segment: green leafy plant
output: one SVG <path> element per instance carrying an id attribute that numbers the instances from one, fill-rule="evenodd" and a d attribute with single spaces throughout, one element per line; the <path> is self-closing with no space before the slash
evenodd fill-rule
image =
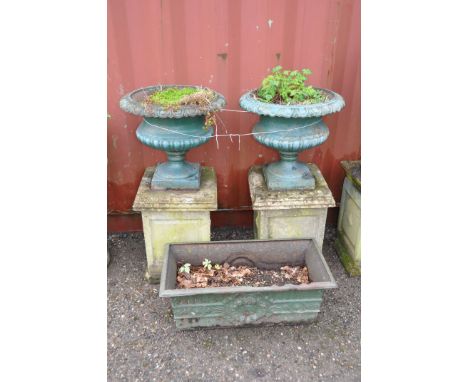
<path id="1" fill-rule="evenodd" d="M 179 268 L 179 273 L 190 273 L 191 264 L 190 263 L 186 263 Z"/>
<path id="2" fill-rule="evenodd" d="M 204 268 L 208 270 L 211 270 L 212 266 L 211 262 L 210 260 L 205 258 L 205 259 L 202 264 L 203 264 Z"/>
<path id="3" fill-rule="evenodd" d="M 271 74 L 264 78 L 261 86 L 257 91 L 256 95 L 259 100 L 269 103 L 282 104 L 309 104 L 323 102 L 326 98 L 324 94 L 319 90 L 305 84 L 308 76 L 312 73 L 310 69 L 294 70 L 282 70 L 282 66 L 277 66 L 271 70 Z"/>

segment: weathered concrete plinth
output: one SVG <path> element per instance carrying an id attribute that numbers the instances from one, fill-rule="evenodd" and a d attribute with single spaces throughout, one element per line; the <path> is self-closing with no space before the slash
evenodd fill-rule
<path id="1" fill-rule="evenodd" d="M 151 181 L 156 167 L 148 167 L 143 176 L 133 206 L 134 211 L 141 211 L 142 217 L 146 251 L 147 265 L 146 279 L 153 284 L 159 282 L 162 267 L 164 246 L 168 243 L 206 241 L 210 241 L 210 211 L 217 210 L 217 188 L 215 170 L 211 167 L 201 167 L 201 184 L 199 190 L 151 190 Z"/>
<path id="2" fill-rule="evenodd" d="M 361 274 L 361 191 L 360 168 L 360 161 L 343 161 L 341 163 L 346 172 L 346 177 L 343 185 L 338 223 L 338 237 L 336 241 L 336 245 L 342 264 L 351 276 L 357 276 Z"/>
<path id="3" fill-rule="evenodd" d="M 254 233 L 256 239 L 306 238 L 311 237 L 315 239 L 320 250 L 322 250 L 327 212 L 329 207 L 335 207 L 335 202 L 333 196 L 326 182 L 317 166 L 313 164 L 307 164 L 315 180 L 315 189 L 288 190 L 274 191 L 267 189 L 261 166 L 253 166 L 249 171 L 249 185 L 254 213 Z"/>

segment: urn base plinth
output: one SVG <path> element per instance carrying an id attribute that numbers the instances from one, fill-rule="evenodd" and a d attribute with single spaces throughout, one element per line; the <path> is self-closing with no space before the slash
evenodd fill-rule
<path id="1" fill-rule="evenodd" d="M 151 180 L 151 190 L 174 189 L 200 189 L 201 168 L 199 163 L 194 163 L 183 161 L 175 162 L 168 161 L 157 165 L 153 176 Z"/>
<path id="2" fill-rule="evenodd" d="M 217 209 L 217 186 L 215 170 L 211 167 L 201 167 L 200 185 L 199 189 L 183 189 L 175 190 L 167 189 L 155 190 L 151 188 L 151 182 L 154 176 L 155 167 L 148 167 L 143 176 L 133 206 L 133 210 L 141 212 L 147 261 L 147 268 L 145 278 L 151 283 L 159 283 L 162 266 L 164 249 L 167 243 L 209 241 L 211 225 L 210 212 Z"/>
<path id="3" fill-rule="evenodd" d="M 250 168 L 248 177 L 250 193 L 254 212 L 254 239 L 288 239 L 310 237 L 314 238 L 318 248 L 322 249 L 328 208 L 335 206 L 334 198 L 323 176 L 317 166 L 313 164 L 306 164 L 315 180 L 315 187 L 311 189 L 272 190 L 267 187 L 266 180 L 261 166 L 254 166 Z"/>
<path id="4" fill-rule="evenodd" d="M 263 166 L 263 173 L 268 190 L 281 190 L 304 189 L 315 189 L 315 179 L 311 172 L 310 168 L 305 164 L 296 160 L 297 153 L 280 153 L 281 157 L 280 161 L 271 163 L 267 165 Z"/>

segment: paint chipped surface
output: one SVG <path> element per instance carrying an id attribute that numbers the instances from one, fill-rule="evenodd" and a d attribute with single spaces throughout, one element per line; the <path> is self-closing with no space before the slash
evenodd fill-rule
<path id="1" fill-rule="evenodd" d="M 117 149 L 117 142 L 119 138 L 117 135 L 112 135 L 112 145 L 114 149 Z"/>
<path id="2" fill-rule="evenodd" d="M 115 183 L 120 184 L 125 183 L 123 182 L 124 178 L 123 175 L 121 171 L 118 171 L 116 175 L 115 182 Z"/>
<path id="3" fill-rule="evenodd" d="M 270 29 L 271 29 L 273 22 L 273 20 L 269 19 L 267 22 L 268 25 Z"/>

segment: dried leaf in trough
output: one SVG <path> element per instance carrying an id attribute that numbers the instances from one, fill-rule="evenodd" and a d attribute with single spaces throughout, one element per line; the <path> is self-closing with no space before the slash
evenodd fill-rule
<path id="1" fill-rule="evenodd" d="M 191 270 L 191 274 L 185 273 L 178 274 L 177 279 L 178 288 L 195 288 L 218 287 L 224 287 L 244 285 L 245 286 L 261 286 L 293 284 L 306 284 L 310 282 L 307 267 L 295 266 L 296 267 L 285 266 L 280 269 L 274 270 L 267 270 L 246 266 L 230 266 L 227 262 L 219 269 L 213 268 L 209 270 L 202 266 L 193 266 Z"/>
<path id="2" fill-rule="evenodd" d="M 177 279 L 178 284 L 182 287 L 185 288 L 192 288 L 196 286 L 194 284 L 193 286 L 192 280 L 188 280 L 184 277 L 178 276 Z"/>
<path id="3" fill-rule="evenodd" d="M 288 279 L 289 279 L 293 278 L 296 272 L 296 267 L 293 268 L 289 266 L 285 266 L 281 267 L 281 269 L 284 273 L 284 277 Z"/>
<path id="4" fill-rule="evenodd" d="M 194 274 L 192 277 L 193 280 L 197 286 L 198 287 L 206 287 L 208 284 L 208 277 L 204 275 L 198 274 Z"/>
<path id="5" fill-rule="evenodd" d="M 231 274 L 233 277 L 242 279 L 243 278 L 246 276 L 251 274 L 252 272 L 250 269 L 244 266 L 240 266 L 238 270 L 235 270 L 235 267 Z M 231 270 L 233 267 L 230 268 L 230 269 Z"/>
<path id="6" fill-rule="evenodd" d="M 308 270 L 308 268 L 307 267 L 303 267 L 299 273 L 299 274 L 296 279 L 297 279 L 298 282 L 302 284 L 306 284 L 309 283 Z"/>
<path id="7" fill-rule="evenodd" d="M 213 269 L 210 270 L 206 272 L 205 272 L 209 277 L 213 277 L 214 276 L 216 271 Z"/>

